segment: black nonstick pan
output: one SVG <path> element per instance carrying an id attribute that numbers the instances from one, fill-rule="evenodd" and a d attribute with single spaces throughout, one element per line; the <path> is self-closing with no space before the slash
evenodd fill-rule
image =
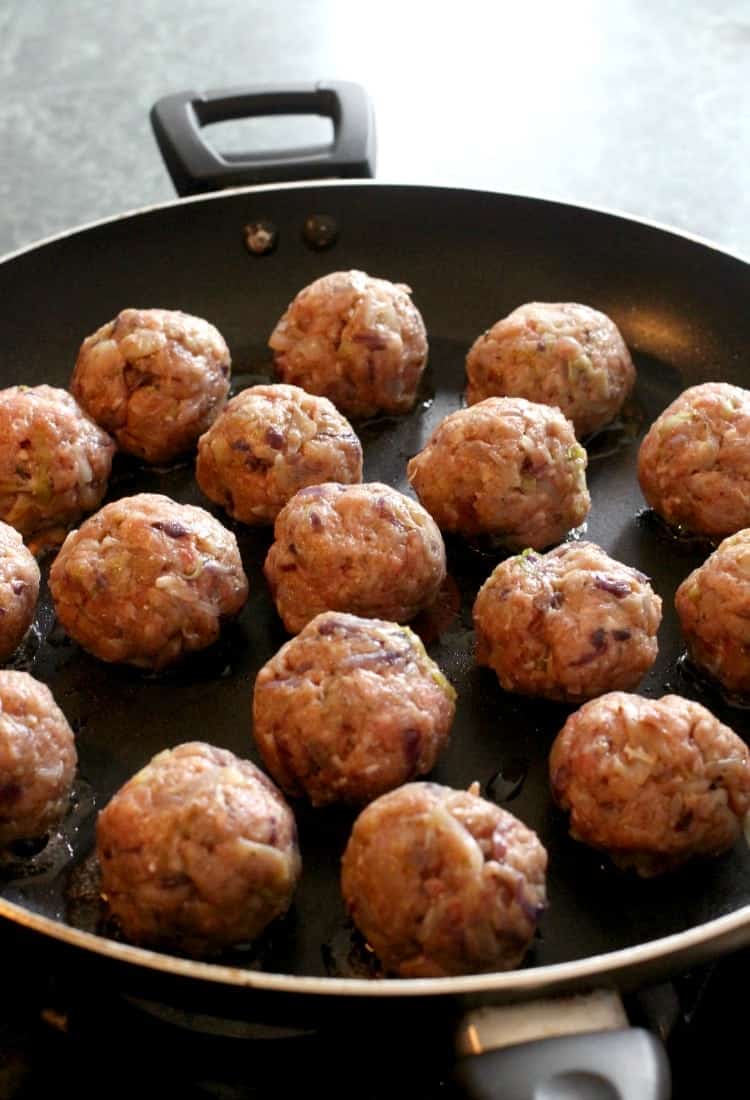
<path id="1" fill-rule="evenodd" d="M 177 308 L 205 317 L 221 330 L 232 351 L 234 390 L 273 376 L 266 341 L 276 320 L 299 288 L 328 271 L 354 267 L 410 285 L 429 332 L 430 361 L 418 403 L 410 415 L 356 424 L 365 449 L 365 477 L 408 490 L 404 468 L 441 418 L 461 405 L 466 350 L 479 333 L 521 302 L 568 300 L 590 304 L 613 317 L 633 352 L 639 375 L 635 395 L 619 422 L 589 441 L 589 482 L 593 503 L 584 535 L 649 575 L 665 604 L 659 658 L 640 689 L 649 696 L 675 691 L 700 700 L 745 738 L 750 738 L 750 712 L 692 677 L 681 663 L 682 645 L 673 609 L 674 588 L 712 549 L 706 542 L 676 540 L 653 521 L 638 490 L 635 468 L 639 440 L 654 417 L 687 385 L 718 378 L 741 385 L 748 379 L 750 264 L 699 240 L 613 214 L 513 195 L 356 181 L 241 188 L 160 206 L 87 227 L 10 256 L 0 264 L 0 384 L 67 384 L 81 339 L 127 306 Z M 60 834 L 44 850 L 23 852 L 0 872 L 0 915 L 120 973 L 206 996 L 231 991 L 248 1015 L 298 1019 L 351 1010 L 352 1003 L 472 1005 L 610 987 L 628 990 L 750 942 L 750 854 L 744 840 L 725 856 L 651 882 L 613 871 L 604 860 L 571 841 L 547 788 L 547 752 L 569 709 L 502 693 L 493 674 L 473 662 L 472 598 L 501 555 L 454 540 L 448 542 L 449 572 L 460 598 L 419 623 L 432 655 L 458 690 L 459 702 L 451 745 L 431 777 L 460 788 L 474 782 L 536 830 L 549 852 L 549 908 L 524 968 L 510 973 L 415 981 L 380 979 L 346 921 L 338 890 L 338 863 L 354 814 L 296 806 L 305 871 L 292 911 L 256 945 L 215 962 L 199 963 L 129 947 L 99 912 L 92 854 L 94 816 L 120 784 L 160 749 L 191 739 L 205 739 L 256 759 L 249 722 L 254 675 L 287 638 L 260 572 L 271 534 L 234 525 L 199 494 L 190 460 L 156 469 L 118 456 L 108 498 L 154 490 L 208 508 L 237 533 L 251 588 L 250 602 L 217 645 L 173 671 L 151 676 L 91 659 L 60 632 L 45 588 L 34 629 L 14 662 L 48 684 L 76 731 L 80 762 L 77 801 Z M 245 246 L 245 226 L 263 219 L 279 234 L 274 251 L 256 256 Z M 336 225 L 325 246 L 304 225 L 324 215 Z"/>

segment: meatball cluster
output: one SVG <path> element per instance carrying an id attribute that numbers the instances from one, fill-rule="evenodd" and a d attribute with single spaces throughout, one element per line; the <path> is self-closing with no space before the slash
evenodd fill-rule
<path id="1" fill-rule="evenodd" d="M 264 571 L 281 617 L 289 633 L 297 633 L 321 611 L 334 610 L 396 622 L 408 622 L 434 601 L 446 575 L 445 547 L 439 530 L 426 510 L 418 503 L 382 483 L 347 485 L 331 483 L 305 488 L 296 494 L 277 516 L 274 532 L 275 539 L 266 558 Z"/>
<path id="2" fill-rule="evenodd" d="M 559 408 L 573 423 L 579 437 L 595 432 L 614 419 L 634 386 L 636 374 L 629 351 L 616 325 L 604 314 L 588 306 L 575 303 L 548 303 L 532 302 L 519 307 L 480 336 L 471 347 L 466 362 L 468 382 L 466 397 L 470 405 L 492 396 L 520 397 Z"/>
<path id="3" fill-rule="evenodd" d="M 334 272 L 318 279 L 298 293 L 277 324 L 269 340 L 279 379 L 328 398 L 346 415 L 361 418 L 381 413 L 402 413 L 411 409 L 415 401 L 418 385 L 427 360 L 428 345 L 424 322 L 411 300 L 409 287 L 370 276 L 360 270 Z"/>
<path id="4" fill-rule="evenodd" d="M 66 529 L 99 505 L 106 491 L 115 449 L 113 439 L 87 416 L 67 391 L 45 385 L 35 387 L 15 386 L 0 391 L 0 519 L 14 527 L 27 539 L 45 534 L 52 541 L 62 541 Z"/>
<path id="5" fill-rule="evenodd" d="M 193 956 L 207 956 L 257 937 L 269 923 L 288 909 L 300 874 L 301 864 L 294 816 L 276 786 L 256 766 L 226 750 L 193 741 L 159 753 L 116 793 L 97 819 L 96 845 L 102 878 L 102 893 L 109 909 L 130 941 L 149 946 L 174 950 Z"/>
<path id="6" fill-rule="evenodd" d="M 64 629 L 87 650 L 104 661 L 121 662 L 149 669 L 160 669 L 216 641 L 223 623 L 238 613 L 247 599 L 248 587 L 235 536 L 201 508 L 179 504 L 164 495 L 144 493 L 108 504 L 67 537 L 50 570 L 49 582 L 57 616 Z"/>
<path id="7" fill-rule="evenodd" d="M 572 425 L 558 410 L 519 398 L 491 398 L 449 415 L 440 423 L 424 449 L 408 463 L 408 477 L 420 499 L 442 530 L 469 536 L 489 535 L 511 549 L 534 548 L 543 549 L 561 540 L 568 531 L 583 522 L 591 506 L 586 481 L 587 452 L 576 441 Z"/>
<path id="8" fill-rule="evenodd" d="M 658 647 L 657 639 L 662 603 L 642 573 L 611 558 L 594 543 L 566 543 L 542 556 L 529 550 L 498 565 L 478 593 L 474 606 L 477 662 L 494 669 L 504 690 L 576 703 L 611 690 L 634 688 L 655 661 Z"/>
<path id="9" fill-rule="evenodd" d="M 312 395 L 297 387 L 281 385 L 255 385 L 234 397 L 199 441 L 196 475 L 199 486 L 208 498 L 224 507 L 230 515 L 246 524 L 272 524 L 283 505 L 302 487 L 323 482 L 358 483 L 362 477 L 362 447 L 350 424 L 327 398 Z"/>
<path id="10" fill-rule="evenodd" d="M 549 764 L 552 792 L 559 806 L 570 814 L 570 835 L 588 845 L 606 851 L 615 863 L 646 878 L 676 868 L 694 856 L 715 856 L 729 849 L 739 837 L 750 806 L 750 752 L 737 735 L 698 703 L 671 694 L 657 700 L 615 691 L 584 704 L 568 720 L 552 746 Z"/>
<path id="11" fill-rule="evenodd" d="M 77 755 L 73 732 L 47 686 L 23 671 L 1 670 L 0 675 L 0 850 L 16 841 L 42 837 L 63 818 L 68 808 L 77 764 Z"/>
<path id="12" fill-rule="evenodd" d="M 457 693 L 406 623 L 432 607 L 431 626 L 443 609 L 441 600 L 465 598 L 464 552 L 453 584 L 447 582 L 443 531 L 512 551 L 481 585 L 473 605 L 476 662 L 493 670 L 503 690 L 577 706 L 555 738 L 548 764 L 552 801 L 568 816 L 571 836 L 646 878 L 728 850 L 740 836 L 750 808 L 750 749 L 703 706 L 675 695 L 653 700 L 631 694 L 656 661 L 663 603 L 645 576 L 588 541 L 561 542 L 590 513 L 585 438 L 615 420 L 635 385 L 635 368 L 621 334 L 608 316 L 582 304 L 528 302 L 477 338 L 466 357 L 467 405 L 442 419 L 426 443 L 412 424 L 407 475 L 418 501 L 381 482 L 363 482 L 363 448 L 348 419 L 405 413 L 414 406 L 428 353 L 426 328 L 408 287 L 353 270 L 329 273 L 299 291 L 269 336 L 278 383 L 251 386 L 229 401 L 230 350 L 213 324 L 166 309 L 127 309 L 82 342 L 68 393 L 45 386 L 0 390 L 0 662 L 12 655 L 33 620 L 41 572 L 21 539 L 65 540 L 48 574 L 57 621 L 79 645 L 99 659 L 159 671 L 214 643 L 248 598 L 248 584 L 235 536 L 206 511 L 148 491 L 101 506 L 116 446 L 148 463 L 169 462 L 196 447 L 196 482 L 206 497 L 242 525 L 274 525 L 262 572 L 289 639 L 258 671 L 252 690 L 252 736 L 265 772 L 225 749 L 196 740 L 163 750 L 119 789 L 97 818 L 96 847 L 107 911 L 129 941 L 202 959 L 253 940 L 291 905 L 302 868 L 295 819 L 285 797 L 358 811 L 341 860 L 341 892 L 346 910 L 388 975 L 427 978 L 513 969 L 527 956 L 546 906 L 547 852 L 535 832 L 481 794 L 478 782 L 463 791 L 425 781 L 449 744 Z M 638 454 L 638 478 L 646 500 L 669 524 L 725 541 L 677 590 L 676 606 L 691 658 L 733 692 L 750 689 L 750 389 L 708 382 L 685 391 L 651 426 Z M 76 767 L 74 736 L 48 689 L 24 673 L 0 672 L 0 849 L 47 833 L 67 811 Z M 179 482 L 184 469 L 143 471 L 139 475 Z M 244 547 L 268 546 L 265 532 L 247 532 Z"/>
<path id="13" fill-rule="evenodd" d="M 13 654 L 22 641 L 33 621 L 40 587 L 40 571 L 35 558 L 25 545 L 19 531 L 0 521 L 0 661 L 4 661 Z"/>
<path id="14" fill-rule="evenodd" d="M 289 796 L 307 795 L 314 806 L 334 802 L 365 803 L 391 789 L 431 770 L 447 741 L 455 709 L 455 691 L 428 655 L 416 634 L 399 624 L 328 611 L 317 616 L 261 669 L 255 683 L 253 706 L 253 735 L 267 769 Z"/>
<path id="15" fill-rule="evenodd" d="M 646 502 L 671 526 L 713 538 L 722 538 L 750 525 L 750 391 L 726 383 L 710 382 L 692 387 L 682 392 L 652 424 L 640 447 L 638 459 L 638 477 Z"/>
<path id="16" fill-rule="evenodd" d="M 120 449 L 152 463 L 167 462 L 193 447 L 201 434 L 209 427 L 227 399 L 231 366 L 229 349 L 219 331 L 205 320 L 182 312 L 159 309 L 126 309 L 85 339 L 79 351 L 71 382 L 71 391 L 94 420 L 114 436 Z"/>
<path id="17" fill-rule="evenodd" d="M 676 608 L 689 655 L 695 664 L 710 674 L 731 692 L 750 693 L 750 529 L 744 529 L 725 539 L 700 567 L 693 571 L 678 587 L 675 598 Z"/>
<path id="18" fill-rule="evenodd" d="M 406 977 L 435 977 L 515 968 L 526 954 L 546 905 L 547 853 L 535 834 L 510 813 L 480 797 L 474 789 L 465 792 L 425 782 L 407 784 L 374 800 L 357 818 L 342 860 L 342 891 L 349 914 L 387 971 Z"/>

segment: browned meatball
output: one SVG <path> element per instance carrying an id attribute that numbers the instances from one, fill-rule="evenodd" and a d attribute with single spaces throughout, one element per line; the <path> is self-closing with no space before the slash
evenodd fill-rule
<path id="1" fill-rule="evenodd" d="M 455 692 L 412 630 L 394 623 L 328 611 L 317 616 L 261 669 L 256 679 L 253 703 L 253 734 L 266 767 L 288 795 L 307 795 L 316 807 L 333 802 L 364 803 L 397 786 L 431 770 L 448 738 L 455 710 Z"/>
<path id="2" fill-rule="evenodd" d="M 642 491 L 649 505 L 670 525 L 708 536 L 720 538 L 750 526 L 750 391 L 725 383 L 716 382 L 698 385 L 685 390 L 654 422 L 641 445 L 638 458 L 638 477 Z"/>
<path id="3" fill-rule="evenodd" d="M 513 550 L 528 547 L 541 549 L 560 541 L 568 531 L 583 522 L 591 506 L 586 481 L 587 452 L 576 441 L 572 426 L 558 410 L 517 398 L 492 398 L 449 415 L 440 423 L 424 449 L 408 462 L 408 477 L 423 504 L 443 530 L 468 536 L 489 535 Z"/>
<path id="4" fill-rule="evenodd" d="M 40 571 L 34 556 L 24 545 L 21 535 L 12 527 L 0 521 L 0 661 L 6 660 L 18 647 L 28 630 L 34 618 L 40 583 Z"/>
<path id="5" fill-rule="evenodd" d="M 349 913 L 386 970 L 404 977 L 436 977 L 516 968 L 529 947 L 546 904 L 547 855 L 536 834 L 508 812 L 478 796 L 477 785 L 465 792 L 429 783 L 411 783 L 376 799 L 358 816 L 342 860 L 342 892 Z"/>
<path id="6" fill-rule="evenodd" d="M 693 571 L 677 589 L 675 600 L 678 615 L 691 660 L 713 676 L 731 692 L 750 693 L 750 529 L 745 529 L 724 540 L 699 568 Z"/>
<path id="7" fill-rule="evenodd" d="M 233 398 L 199 442 L 196 477 L 203 492 L 236 519 L 248 524 L 271 524 L 283 505 L 300 489 L 308 485 L 329 481 L 356 483 L 362 479 L 362 447 L 350 424 L 326 398 L 314 396 L 295 386 L 279 385 L 259 385 L 245 390 Z"/>
<path id="8" fill-rule="evenodd" d="M 202 508 L 179 504 L 164 495 L 144 493 L 108 504 L 67 537 L 50 571 L 50 586 L 58 621 L 79 644 L 102 660 L 158 669 L 178 661 L 185 654 L 208 646 L 218 639 L 222 623 L 237 614 L 247 599 L 248 588 L 235 537 Z"/>
<path id="9" fill-rule="evenodd" d="M 576 703 L 607 691 L 634 688 L 657 658 L 657 632 L 661 619 L 661 602 L 642 573 L 613 559 L 594 543 L 567 543 L 543 555 L 528 551 L 499 564 L 479 591 L 474 606 L 477 662 L 493 668 L 504 690 Z"/>
<path id="10" fill-rule="evenodd" d="M 439 529 L 423 507 L 398 491 L 378 482 L 351 486 L 329 483 L 300 490 L 280 512 L 274 528 L 275 540 L 266 557 L 264 571 L 281 618 L 290 634 L 298 632 L 321 611 L 336 610 L 403 623 L 434 602 L 446 575 L 445 549 Z"/>
<path id="11" fill-rule="evenodd" d="M 85 415 L 72 396 L 63 389 L 42 385 L 37 387 L 15 386 L 0 391 L 0 518 L 17 529 L 28 539 L 46 531 L 50 541 L 61 541 L 67 527 L 98 506 L 106 490 L 115 447 L 111 438 Z"/>
<path id="12" fill-rule="evenodd" d="M 617 327 L 605 314 L 581 304 L 532 302 L 519 307 L 480 336 L 469 351 L 466 362 L 468 380 L 467 401 L 472 404 L 491 396 L 514 396 L 557 407 L 572 421 L 579 437 L 594 432 L 614 419 L 634 386 L 636 374 L 629 352 Z"/>
<path id="13" fill-rule="evenodd" d="M 73 732 L 47 686 L 22 671 L 2 670 L 0 674 L 0 849 L 17 840 L 41 837 L 61 820 L 68 808 L 77 762 L 77 756 Z"/>
<path id="14" fill-rule="evenodd" d="M 251 763 L 236 757 L 230 751 L 193 741 L 159 753 L 116 793 L 97 820 L 96 845 L 102 877 L 102 896 L 128 939 L 137 943 L 196 956 L 209 955 L 257 937 L 271 920 L 287 911 L 302 868 L 293 814 L 273 782 Z"/>
<path id="15" fill-rule="evenodd" d="M 82 342 L 71 382 L 71 390 L 90 415 L 114 436 L 120 449 L 154 463 L 169 461 L 193 447 L 224 405 L 229 390 L 230 356 L 226 343 L 215 327 L 204 320 L 182 312 L 159 309 L 126 309 Z"/>
<path id="16" fill-rule="evenodd" d="M 278 374 L 282 381 L 299 385 L 310 392 L 326 396 L 346 415 L 357 417 L 372 416 L 379 412 L 400 413 L 408 411 L 414 404 L 419 381 L 427 360 L 427 337 L 421 315 L 410 299 L 410 287 L 370 276 L 360 270 L 333 272 L 319 279 L 300 291 L 277 324 L 269 340 Z"/>
<path id="17" fill-rule="evenodd" d="M 671 694 L 656 700 L 614 691 L 585 704 L 569 718 L 552 746 L 549 768 L 553 796 L 562 809 L 570 812 L 570 835 L 588 845 L 607 851 L 618 867 L 635 869 L 641 876 L 649 877 L 675 868 L 694 856 L 714 856 L 730 848 L 739 836 L 750 805 L 750 753 L 744 743 L 701 704 Z"/>

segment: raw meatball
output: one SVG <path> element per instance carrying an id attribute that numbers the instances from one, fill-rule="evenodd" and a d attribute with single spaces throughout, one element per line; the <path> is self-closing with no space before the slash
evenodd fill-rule
<path id="1" fill-rule="evenodd" d="M 713 676 L 731 692 L 750 693 L 750 530 L 745 529 L 725 539 L 700 568 L 693 571 L 677 589 L 675 600 L 678 615 L 691 659 Z"/>
<path id="2" fill-rule="evenodd" d="M 430 771 L 447 741 L 455 710 L 455 691 L 426 653 L 422 642 L 407 626 L 335 612 L 321 613 L 264 666 L 256 679 L 253 706 L 253 734 L 265 765 L 286 793 L 293 796 L 307 795 L 316 807 L 335 801 L 362 804 L 407 781 Z"/>
<path id="3" fill-rule="evenodd" d="M 221 505 L 236 519 L 247 524 L 271 524 L 283 505 L 300 489 L 308 485 L 329 481 L 356 483 L 362 480 L 362 447 L 350 424 L 326 398 L 314 396 L 295 386 L 279 385 L 259 385 L 245 390 L 232 399 L 211 427 L 199 440 L 196 473 L 198 484 L 209 499 Z"/>
<path id="4" fill-rule="evenodd" d="M 226 343 L 215 327 L 204 320 L 181 312 L 158 309 L 126 309 L 82 342 L 71 382 L 72 392 L 96 422 L 113 434 L 120 449 L 152 463 L 167 462 L 193 447 L 224 405 L 229 390 L 230 356 Z"/>
<path id="5" fill-rule="evenodd" d="M 614 691 L 585 704 L 569 718 L 552 746 L 549 765 L 552 794 L 562 809 L 570 813 L 570 835 L 588 845 L 607 851 L 618 867 L 634 869 L 645 878 L 676 868 L 694 856 L 714 856 L 730 848 L 739 836 L 750 805 L 750 753 L 742 741 L 700 704 L 671 694 L 656 700 Z"/>
<path id="6" fill-rule="evenodd" d="M 15 386 L 0 391 L 0 518 L 29 538 L 48 531 L 51 541 L 61 541 L 67 528 L 98 506 L 106 490 L 115 447 L 111 438 L 87 417 L 68 391 L 44 385 L 35 387 Z"/>
<path id="7" fill-rule="evenodd" d="M 478 784 L 464 792 L 430 783 L 412 783 L 380 797 L 366 808 L 357 819 L 343 857 L 342 892 L 349 913 L 386 970 L 404 977 L 436 977 L 515 968 L 520 963 L 534 936 L 539 918 L 546 907 L 546 852 L 535 833 L 508 812 L 478 796 Z"/>
<path id="8" fill-rule="evenodd" d="M 642 491 L 648 503 L 668 524 L 711 537 L 721 538 L 750 525 L 750 391 L 725 383 L 706 383 L 686 389 L 654 422 L 641 445 L 638 460 L 638 477 Z"/>
<path id="9" fill-rule="evenodd" d="M 409 286 L 371 277 L 360 270 L 333 272 L 316 280 L 297 295 L 277 324 L 269 340 L 278 374 L 282 381 L 299 385 L 310 392 L 325 396 L 347 415 L 358 417 L 372 416 L 379 412 L 402 413 L 413 407 L 420 378 L 426 363 L 428 347 L 425 328 L 420 313 L 411 301 Z"/>
<path id="10" fill-rule="evenodd" d="M 528 547 L 542 549 L 557 542 L 584 520 L 591 506 L 586 481 L 587 453 L 576 441 L 571 423 L 556 409 L 517 398 L 492 398 L 449 415 L 440 423 L 427 444 L 408 464 L 408 477 L 423 504 L 443 530 L 468 536 L 489 535 L 513 550 Z"/>
<path id="11" fill-rule="evenodd" d="M 514 396 L 557 407 L 572 421 L 579 437 L 598 430 L 615 418 L 634 385 L 636 374 L 629 352 L 616 326 L 606 315 L 587 306 L 574 303 L 533 303 L 520 306 L 478 338 L 469 351 L 466 362 L 468 381 L 466 396 L 470 405 L 491 396 Z"/>
<path id="12" fill-rule="evenodd" d="M 102 660 L 158 669 L 178 661 L 184 654 L 207 647 L 217 639 L 223 622 L 237 614 L 247 599 L 248 588 L 235 537 L 202 508 L 179 504 L 165 496 L 145 493 L 111 502 L 68 536 L 50 570 L 49 581 L 58 621 L 79 644 Z"/>
<path id="13" fill-rule="evenodd" d="M 473 612 L 476 635 L 476 660 L 494 670 L 504 690 L 576 703 L 610 690 L 635 688 L 657 656 L 657 631 L 661 621 L 661 602 L 642 573 L 613 559 L 592 542 L 567 543 L 542 556 L 529 550 L 499 564 L 477 594 Z"/>
<path id="14" fill-rule="evenodd" d="M 34 618 L 40 583 L 40 570 L 34 557 L 24 544 L 21 535 L 12 527 L 0 521 L 0 661 L 6 660 L 18 647 L 28 630 Z"/>
<path id="15" fill-rule="evenodd" d="M 77 756 L 73 732 L 47 686 L 22 671 L 2 670 L 0 674 L 0 849 L 16 841 L 41 837 L 60 821 L 67 811 L 77 764 Z"/>
<path id="16" fill-rule="evenodd" d="M 297 633 L 322 610 L 340 610 L 367 617 L 404 623 L 434 602 L 446 575 L 445 549 L 441 534 L 431 517 L 418 503 L 380 482 L 351 486 L 329 483 L 300 490 L 280 512 L 275 525 L 275 540 L 266 557 L 264 572 L 281 617 L 289 633 Z"/>
<path id="17" fill-rule="evenodd" d="M 118 791 L 97 819 L 96 840 L 103 898 L 129 940 L 158 948 L 172 949 L 193 956 L 206 956 L 257 937 L 271 920 L 287 912 L 301 869 L 294 816 L 276 786 L 256 766 L 224 749 L 193 741 L 159 753 Z"/>

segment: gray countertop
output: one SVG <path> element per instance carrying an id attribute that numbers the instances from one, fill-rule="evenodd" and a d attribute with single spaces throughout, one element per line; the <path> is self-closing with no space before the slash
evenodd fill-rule
<path id="1" fill-rule="evenodd" d="M 150 131 L 148 111 L 165 93 L 262 83 L 346 79 L 363 83 L 373 100 L 378 126 L 378 178 L 393 182 L 455 185 L 553 197 L 652 219 L 710 239 L 731 250 L 750 256 L 750 3 L 744 0 L 573 0 L 569 3 L 464 0 L 457 4 L 379 0 L 377 6 L 342 0 L 133 0 L 120 6 L 92 0 L 7 0 L 0 8 L 0 210 L 0 254 L 83 223 L 175 197 Z M 273 128 L 261 123 L 216 127 L 217 143 L 296 141 L 300 120 L 281 121 Z"/>

